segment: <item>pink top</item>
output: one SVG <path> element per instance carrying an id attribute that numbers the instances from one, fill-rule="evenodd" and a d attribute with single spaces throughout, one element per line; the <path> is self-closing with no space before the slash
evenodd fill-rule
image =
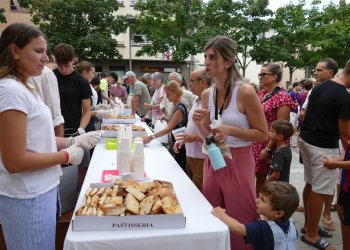
<path id="1" fill-rule="evenodd" d="M 114 85 L 116 86 L 112 86 L 110 90 L 110 95 L 113 97 L 119 97 L 119 98 L 123 97 L 127 97 L 127 92 L 125 87 L 121 85 Z"/>
<path id="2" fill-rule="evenodd" d="M 202 142 L 197 141 L 195 142 L 187 143 L 185 144 L 186 152 L 186 156 L 194 158 L 198 158 L 203 159 L 205 158 L 205 154 L 202 153 Z M 185 133 L 186 133 L 199 136 L 198 130 L 192 119 L 193 114 L 196 109 L 200 109 L 202 108 L 201 101 L 198 99 L 193 102 L 193 104 L 191 109 L 190 112 L 189 110 L 187 127 Z"/>
<path id="3" fill-rule="evenodd" d="M 281 88 L 281 90 L 276 94 L 272 96 L 272 97 L 262 104 L 263 110 L 267 121 L 269 132 L 271 129 L 271 123 L 277 119 L 277 108 L 284 106 L 288 106 L 292 109 L 297 107 L 294 102 L 288 93 L 285 89 Z M 268 174 L 270 168 L 269 164 L 263 161 L 259 160 L 260 152 L 268 145 L 268 141 L 264 142 L 254 142 L 252 145 L 253 149 L 253 153 L 256 163 L 255 172 L 263 172 L 266 174 Z M 258 92 L 258 96 L 261 102 L 268 90 L 264 89 Z"/>

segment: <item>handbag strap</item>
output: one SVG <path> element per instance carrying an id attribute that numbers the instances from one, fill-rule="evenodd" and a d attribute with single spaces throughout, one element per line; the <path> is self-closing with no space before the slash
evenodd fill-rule
<path id="1" fill-rule="evenodd" d="M 261 102 L 261 103 L 265 103 L 267 101 L 281 90 L 281 87 L 277 86 L 276 86 L 274 90 L 272 92 L 265 96 L 265 97 Z"/>

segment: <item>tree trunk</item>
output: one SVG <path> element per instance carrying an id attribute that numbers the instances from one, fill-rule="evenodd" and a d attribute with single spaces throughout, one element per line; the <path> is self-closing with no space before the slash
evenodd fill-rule
<path id="1" fill-rule="evenodd" d="M 291 67 L 289 67 L 289 73 L 290 85 L 294 84 L 293 83 L 293 79 L 292 79 L 294 71 L 296 71 Z"/>

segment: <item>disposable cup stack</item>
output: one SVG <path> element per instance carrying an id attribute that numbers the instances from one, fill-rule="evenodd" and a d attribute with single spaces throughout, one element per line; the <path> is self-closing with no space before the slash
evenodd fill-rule
<path id="1" fill-rule="evenodd" d="M 145 159 L 144 152 L 144 145 L 142 139 L 141 140 L 135 140 L 134 142 L 133 161 L 133 168 L 132 170 L 134 174 L 135 178 L 143 178 L 144 176 L 144 163 Z"/>
<path id="2" fill-rule="evenodd" d="M 122 137 L 119 146 L 117 153 L 117 169 L 119 170 L 119 174 L 121 175 L 126 173 L 130 173 L 131 171 L 132 155 L 131 142 L 132 138 L 128 137 Z"/>

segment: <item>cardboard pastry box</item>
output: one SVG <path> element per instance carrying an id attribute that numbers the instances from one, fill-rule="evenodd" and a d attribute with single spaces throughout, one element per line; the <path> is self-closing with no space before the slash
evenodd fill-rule
<path id="1" fill-rule="evenodd" d="M 91 184 L 85 194 L 83 201 L 80 201 L 80 206 L 73 217 L 72 222 L 73 231 L 104 231 L 127 230 L 131 229 L 136 230 L 163 229 L 185 228 L 186 220 L 173 188 L 172 183 L 164 181 L 156 180 L 152 182 L 140 182 L 129 179 L 125 181 L 117 183 L 99 183 Z"/>
<path id="2" fill-rule="evenodd" d="M 102 123 L 105 124 L 135 124 L 136 120 L 136 118 L 134 116 L 130 115 L 114 115 L 110 114 L 112 115 L 107 115 L 102 119 Z"/>
<path id="3" fill-rule="evenodd" d="M 102 137 L 111 138 L 117 138 L 118 136 L 118 124 L 110 124 L 103 123 L 101 124 L 101 128 L 104 132 L 102 135 Z M 143 137 L 147 136 L 147 132 L 145 130 L 142 126 L 132 125 L 133 127 L 132 133 L 133 137 Z"/>
<path id="4" fill-rule="evenodd" d="M 122 216 L 74 216 L 72 220 L 73 231 L 106 231 L 129 230 L 129 229 L 136 230 L 163 229 L 167 229 L 184 228 L 186 224 L 186 219 L 183 214 L 175 214 L 171 215 L 163 214 L 157 215 L 146 215 Z"/>

